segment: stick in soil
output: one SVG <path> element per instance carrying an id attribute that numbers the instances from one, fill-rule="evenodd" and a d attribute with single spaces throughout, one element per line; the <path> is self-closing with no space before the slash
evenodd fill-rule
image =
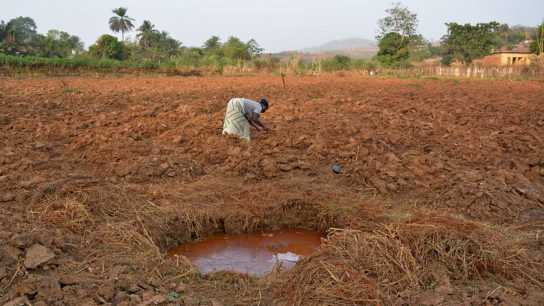
<path id="1" fill-rule="evenodd" d="M 492 294 L 493 295 L 498 289 L 502 288 L 502 286 L 498 286 L 498 287 L 488 293 L 486 297 L 483 299 L 481 303 L 483 303 L 481 304 L 485 303 L 485 301 L 489 299 L 489 296 L 490 298 Z"/>
<path id="2" fill-rule="evenodd" d="M 1 292 L 7 292 L 8 288 L 10 287 L 14 280 L 22 269 L 19 268 L 22 268 L 22 264 L 19 260 L 17 264 L 16 270 L 12 277 L 7 285 Z"/>

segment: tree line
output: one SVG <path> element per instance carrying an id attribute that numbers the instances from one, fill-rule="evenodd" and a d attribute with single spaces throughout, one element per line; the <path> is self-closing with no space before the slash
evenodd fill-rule
<path id="1" fill-rule="evenodd" d="M 50 30 L 45 35 L 36 33 L 37 27 L 35 21 L 29 17 L 18 17 L 6 22 L 0 20 L 0 53 L 11 55 L 31 55 L 43 57 L 57 57 L 62 58 L 71 56 L 75 54 L 80 54 L 84 52 L 84 48 L 83 43 L 79 37 L 57 30 Z"/>
<path id="2" fill-rule="evenodd" d="M 77 58 L 76 63 L 84 63 L 89 60 L 114 60 L 144 64 L 128 64 L 124 66 L 155 67 L 160 65 L 179 66 L 214 66 L 220 73 L 225 66 L 251 62 L 254 67 L 272 70 L 279 66 L 280 59 L 272 55 L 262 56 L 263 50 L 254 38 L 245 42 L 234 36 L 229 37 L 224 43 L 218 36 L 212 36 L 199 47 L 190 48 L 183 46 L 181 42 L 171 37 L 168 32 L 157 29 L 151 21 L 145 19 L 137 29 L 134 24 L 135 20 L 127 15 L 128 8 L 120 7 L 112 10 L 113 16 L 107 21 L 113 33 L 121 33 L 121 40 L 114 36 L 107 34 L 101 36 L 87 50 L 79 37 L 60 30 L 50 30 L 45 34 L 39 34 L 34 20 L 29 17 L 19 17 L 6 21 L 0 21 L 0 54 L 22 57 L 31 56 L 45 58 Z M 289 59 L 287 65 L 327 70 L 344 70 L 356 68 L 374 69 L 378 66 L 389 67 L 410 67 L 411 63 L 439 57 L 443 65 L 448 65 L 455 61 L 470 63 L 475 59 L 499 50 L 510 50 L 522 42 L 531 41 L 530 50 L 536 54 L 544 53 L 544 23 L 538 27 L 512 26 L 491 21 L 486 23 L 468 24 L 446 23 L 448 33 L 441 38 L 440 44 L 432 44 L 417 32 L 419 21 L 416 13 L 412 12 L 398 1 L 386 10 L 386 16 L 378 21 L 378 33 L 376 37 L 379 49 L 377 55 L 370 59 L 353 59 L 344 55 L 340 55 L 314 63 L 305 63 L 295 58 Z M 125 40 L 125 33 L 136 31 L 135 40 Z M 9 58 L 10 62 L 21 62 L 17 59 Z M 64 65 L 67 61 L 55 61 Z M 53 61 L 40 61 L 46 63 Z"/>
<path id="3" fill-rule="evenodd" d="M 213 36 L 202 44 L 202 48 L 189 48 L 182 46 L 181 42 L 171 37 L 168 32 L 158 30 L 152 22 L 145 19 L 137 29 L 136 39 L 132 41 L 125 40 L 125 34 L 135 29 L 134 20 L 127 15 L 128 8 L 119 7 L 111 11 L 115 14 L 109 20 L 109 27 L 115 33 L 121 33 L 121 41 L 114 36 L 107 34 L 101 36 L 86 51 L 80 38 L 62 31 L 50 30 L 44 35 L 36 33 L 37 27 L 35 21 L 29 17 L 18 17 L 8 21 L 0 21 L 0 54 L 19 56 L 33 56 L 53 58 L 66 58 L 80 56 L 98 59 L 107 59 L 133 61 L 167 61 L 179 56 L 181 61 L 197 63 L 212 59 L 227 62 L 233 62 L 241 60 L 253 60 L 260 56 L 263 50 L 254 39 L 244 42 L 232 35 L 224 43 L 218 36 Z"/>

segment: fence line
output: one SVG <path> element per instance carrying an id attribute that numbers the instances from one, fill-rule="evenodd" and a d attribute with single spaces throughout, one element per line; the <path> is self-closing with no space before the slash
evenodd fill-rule
<path id="1" fill-rule="evenodd" d="M 484 78 L 505 77 L 511 78 L 512 77 L 535 76 L 542 73 L 541 69 L 537 66 L 515 66 L 493 67 L 471 66 L 457 66 L 453 67 L 437 66 L 432 67 L 427 67 L 416 69 L 421 71 L 420 73 L 426 75 L 448 77 Z"/>

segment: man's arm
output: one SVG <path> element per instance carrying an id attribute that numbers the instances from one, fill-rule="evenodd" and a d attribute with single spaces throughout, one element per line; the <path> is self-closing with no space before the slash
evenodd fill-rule
<path id="1" fill-rule="evenodd" d="M 257 126 L 253 120 L 253 116 L 250 114 L 246 115 L 244 115 L 244 116 L 251 126 L 253 126 L 255 129 L 260 130 L 259 126 Z"/>
<path id="2" fill-rule="evenodd" d="M 251 124 L 250 125 L 254 127 L 255 129 L 260 130 L 260 128 L 253 120 L 249 120 L 247 121 Z"/>
<path id="3" fill-rule="evenodd" d="M 270 130 L 270 128 L 263 124 L 260 120 L 260 115 L 255 113 L 254 113 L 252 118 L 253 124 L 255 124 L 259 126 L 265 130 Z M 251 124 L 251 121 L 250 122 Z"/>
<path id="4" fill-rule="evenodd" d="M 254 122 L 253 115 L 251 114 L 246 114 L 248 115 L 244 115 L 246 119 L 247 121 L 248 119 L 249 124 L 255 128 L 256 130 L 260 130 L 260 127 Z"/>

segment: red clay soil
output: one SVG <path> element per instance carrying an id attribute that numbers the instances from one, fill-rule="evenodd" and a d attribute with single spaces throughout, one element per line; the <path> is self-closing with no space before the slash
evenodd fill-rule
<path id="1" fill-rule="evenodd" d="M 33 305 L 82 303 L 95 304 L 181 303 L 168 295 L 171 291 L 186 293 L 185 303 L 237 303 L 233 296 L 176 283 L 164 275 L 165 258 L 161 257 L 169 247 L 215 232 L 239 232 L 297 226 L 325 231 L 330 227 L 373 228 L 378 223 L 412 217 L 410 224 L 441 222 L 452 216 L 466 221 L 450 221 L 469 232 L 484 224 L 491 228 L 515 228 L 530 236 L 544 228 L 544 82 L 512 81 L 353 78 L 349 77 L 287 77 L 285 90 L 278 76 L 252 77 L 142 77 L 108 78 L 49 77 L 0 79 L 0 298 L 0 303 L 29 300 Z M 232 97 L 267 98 L 271 106 L 261 119 L 275 130 L 267 132 L 251 131 L 251 142 L 220 134 L 227 101 Z M 532 249 L 542 259 L 544 247 L 538 234 Z M 330 171 L 333 165 L 341 165 L 341 175 Z M 416 215 L 428 213 L 436 214 L 423 218 Z M 239 304 L 258 303 L 251 299 Z"/>

